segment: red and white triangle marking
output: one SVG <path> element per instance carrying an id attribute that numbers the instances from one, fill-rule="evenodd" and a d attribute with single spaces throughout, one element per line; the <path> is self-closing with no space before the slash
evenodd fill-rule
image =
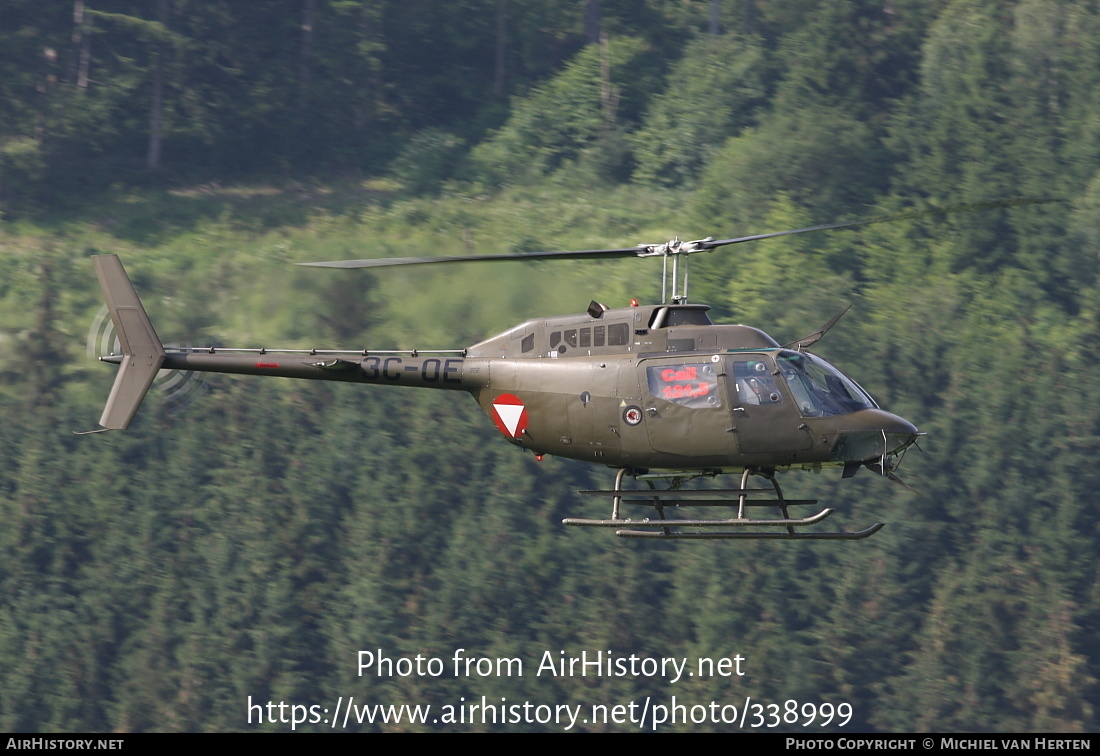
<path id="1" fill-rule="evenodd" d="M 510 438 L 518 438 L 527 427 L 528 419 L 526 408 L 517 396 L 510 394 L 503 394 L 496 397 L 493 401 L 493 421 L 497 428 L 505 435 Z"/>

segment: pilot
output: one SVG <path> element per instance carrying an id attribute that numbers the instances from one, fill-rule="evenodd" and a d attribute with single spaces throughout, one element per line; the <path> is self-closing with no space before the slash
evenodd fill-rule
<path id="1" fill-rule="evenodd" d="M 754 377 L 748 378 L 738 378 L 737 383 L 739 399 L 742 404 L 748 404 L 757 405 L 762 404 L 763 387 L 758 379 Z"/>

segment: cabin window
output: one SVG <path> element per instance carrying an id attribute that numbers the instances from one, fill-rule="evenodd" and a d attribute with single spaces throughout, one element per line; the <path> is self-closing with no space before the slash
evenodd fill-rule
<path id="1" fill-rule="evenodd" d="M 616 323 L 608 326 L 608 345 L 613 346 L 620 346 L 629 344 L 630 334 L 630 326 L 626 323 Z"/>
<path id="2" fill-rule="evenodd" d="M 650 395 L 690 408 L 716 408 L 722 406 L 717 387 L 717 375 L 714 363 L 707 362 L 694 364 L 679 364 L 665 363 L 647 367 L 647 378 Z"/>
<path id="3" fill-rule="evenodd" d="M 567 347 L 579 347 L 583 348 L 611 346 L 622 346 L 630 343 L 630 329 L 628 323 L 617 323 L 609 326 L 601 325 L 576 329 L 551 332 L 549 339 L 549 346 L 551 351 L 565 352 Z"/>

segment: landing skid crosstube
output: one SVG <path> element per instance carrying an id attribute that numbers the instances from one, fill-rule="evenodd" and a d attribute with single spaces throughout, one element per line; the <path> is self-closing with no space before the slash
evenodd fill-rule
<path id="1" fill-rule="evenodd" d="M 804 531 L 800 529 L 819 523 L 832 514 L 834 510 L 827 508 L 807 517 L 791 518 L 788 507 L 814 505 L 816 500 L 786 500 L 773 473 L 746 469 L 742 475 L 740 487 L 735 489 L 685 490 L 679 487 L 688 476 L 667 476 L 671 487 L 661 490 L 655 488 L 650 480 L 646 481 L 650 489 L 623 490 L 623 478 L 632 471 L 624 467 L 617 472 L 614 490 L 579 491 L 586 495 L 612 498 L 612 513 L 609 519 L 566 518 L 562 521 L 565 525 L 622 528 L 615 531 L 618 537 L 709 540 L 756 539 L 776 539 L 855 540 L 871 536 L 883 527 L 883 523 L 877 523 L 865 529 L 853 532 L 828 532 Z M 724 506 L 737 508 L 736 517 L 725 519 L 668 519 L 665 512 L 668 507 Z M 637 519 L 621 517 L 620 511 L 623 504 L 653 506 L 658 517 Z M 782 517 L 769 519 L 745 516 L 747 507 L 778 507 Z M 771 488 L 746 488 L 749 474 L 762 475 L 771 483 Z"/>

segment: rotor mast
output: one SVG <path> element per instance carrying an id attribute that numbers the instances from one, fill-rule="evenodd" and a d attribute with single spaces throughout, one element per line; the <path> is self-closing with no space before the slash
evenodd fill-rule
<path id="1" fill-rule="evenodd" d="M 658 245 L 639 245 L 638 257 L 646 257 L 661 256 L 663 264 L 662 273 L 662 289 L 661 298 L 662 302 L 672 304 L 684 304 L 688 302 L 688 283 L 689 261 L 687 256 L 695 252 L 708 251 L 714 248 L 708 243 L 713 242 L 713 236 L 693 241 L 682 241 L 677 238 Z M 668 260 L 672 258 L 671 289 L 671 298 L 668 294 L 669 282 Z M 680 274 L 680 256 L 684 256 L 682 280 Z"/>

